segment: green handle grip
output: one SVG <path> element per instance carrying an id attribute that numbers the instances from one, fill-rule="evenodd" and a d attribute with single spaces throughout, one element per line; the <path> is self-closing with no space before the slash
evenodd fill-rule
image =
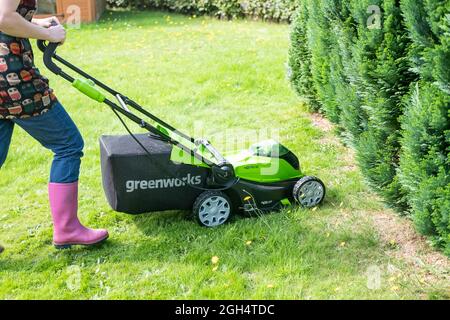
<path id="1" fill-rule="evenodd" d="M 72 85 L 81 92 L 90 98 L 98 102 L 102 103 L 105 101 L 106 97 L 95 87 L 95 83 L 91 80 L 83 79 L 75 79 Z"/>

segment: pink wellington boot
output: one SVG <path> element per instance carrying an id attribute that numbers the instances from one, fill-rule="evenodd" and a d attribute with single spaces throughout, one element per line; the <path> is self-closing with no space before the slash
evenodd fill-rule
<path id="1" fill-rule="evenodd" d="M 80 222 L 77 215 L 78 207 L 78 182 L 77 182 L 67 184 L 49 183 L 49 196 L 50 204 L 54 226 L 54 233 L 53 240 L 54 244 L 57 249 L 64 249 L 69 248 L 73 245 L 83 245 L 87 246 L 97 244 L 106 240 L 110 234 L 105 230 L 95 230 L 84 227 Z"/>

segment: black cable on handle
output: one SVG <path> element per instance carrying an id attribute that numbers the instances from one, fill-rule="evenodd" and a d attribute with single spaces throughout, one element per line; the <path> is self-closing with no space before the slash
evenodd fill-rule
<path id="1" fill-rule="evenodd" d="M 111 107 L 111 109 L 117 117 L 123 126 L 132 138 L 140 147 L 144 151 L 145 155 L 149 160 L 155 167 L 159 167 L 162 172 L 167 176 L 172 177 L 181 181 L 184 179 L 179 175 L 179 171 L 176 173 L 168 171 L 165 167 L 163 167 L 160 163 L 156 162 L 150 151 L 142 144 L 136 136 L 129 128 L 116 109 Z M 219 187 L 210 187 L 206 188 L 191 184 L 189 182 L 185 182 L 186 185 L 194 189 L 202 191 L 225 191 L 231 188 L 239 182 L 240 178 L 236 177 L 232 180 L 231 180 L 224 185 Z"/>

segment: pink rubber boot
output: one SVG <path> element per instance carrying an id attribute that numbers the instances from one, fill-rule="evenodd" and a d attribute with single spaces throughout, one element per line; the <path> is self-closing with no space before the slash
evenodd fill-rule
<path id="1" fill-rule="evenodd" d="M 64 249 L 69 248 L 73 245 L 83 245 L 87 246 L 97 244 L 107 239 L 109 235 L 106 230 L 95 230 L 84 227 L 80 222 L 77 215 L 78 207 L 78 182 L 77 182 L 67 184 L 49 183 L 49 196 L 50 204 L 54 226 L 54 233 L 53 240 L 54 244 L 57 249 Z"/>

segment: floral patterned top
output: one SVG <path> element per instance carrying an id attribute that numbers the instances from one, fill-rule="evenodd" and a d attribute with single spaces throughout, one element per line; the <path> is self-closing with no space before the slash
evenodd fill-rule
<path id="1" fill-rule="evenodd" d="M 0 30 L 0 119 L 29 118 L 27 117 L 37 116 L 50 110 L 57 101 L 52 89 L 49 88 L 49 82 L 47 78 L 43 77 L 35 66 L 33 52 L 29 39 L 13 37 L 3 33 Z M 31 21 L 36 11 L 36 0 L 21 0 L 16 11 L 27 20 Z"/>

